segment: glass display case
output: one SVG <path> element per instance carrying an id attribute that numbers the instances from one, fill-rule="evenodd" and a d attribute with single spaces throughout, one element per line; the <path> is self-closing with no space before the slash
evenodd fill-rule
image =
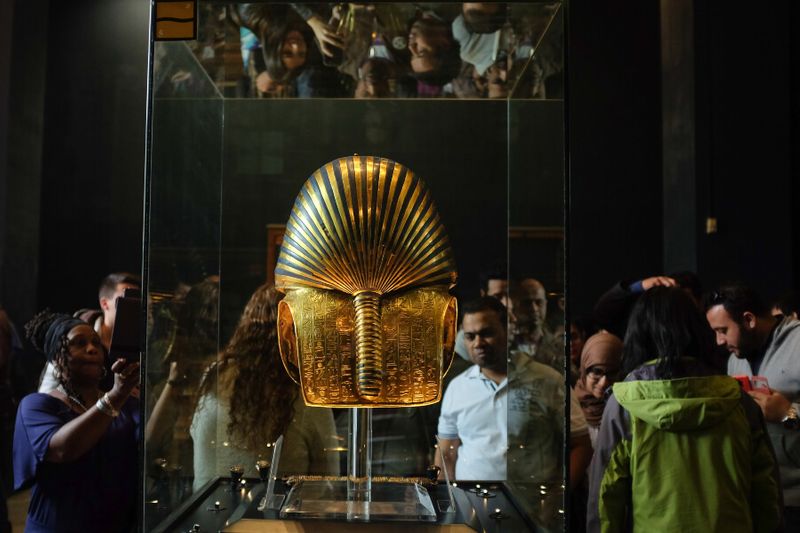
<path id="1" fill-rule="evenodd" d="M 145 400 L 144 487 L 142 505 L 145 531 L 277 531 L 279 522 L 328 524 L 322 530 L 381 524 L 464 527 L 464 531 L 505 527 L 511 522 L 532 530 L 559 531 L 563 528 L 564 444 L 568 436 L 564 337 L 564 163 L 563 16 L 561 3 L 461 4 L 462 3 L 285 4 L 198 2 L 197 40 L 153 42 L 144 291 L 146 291 L 148 322 L 143 395 Z M 298 327 L 298 310 L 288 326 L 279 306 L 296 305 L 282 278 L 281 256 L 298 241 L 294 225 L 311 211 L 298 196 L 318 169 L 342 168 L 316 193 L 342 191 L 342 212 L 358 218 L 362 180 L 350 192 L 345 171 L 364 180 L 363 191 L 369 199 L 385 189 L 376 169 L 374 183 L 366 169 L 404 168 L 414 175 L 409 190 L 424 182 L 426 201 L 411 194 L 396 206 L 398 220 L 426 220 L 429 208 L 437 215 L 450 249 L 455 274 L 440 292 L 453 297 L 451 334 L 427 317 L 433 300 L 413 300 L 407 291 L 420 287 L 419 278 L 374 299 L 376 349 L 373 364 L 382 394 L 423 374 L 438 392 L 409 406 L 375 400 L 361 390 L 352 401 L 315 406 L 310 394 L 344 384 L 360 371 L 343 353 L 357 344 L 358 312 L 348 300 L 328 317 Z M 365 238 L 352 250 L 370 264 L 380 248 L 401 254 L 427 246 L 435 232 L 423 223 L 415 236 L 391 245 L 365 223 Z M 337 357 L 346 362 L 326 374 L 326 381 L 295 382 L 297 368 L 285 356 L 287 335 L 308 327 L 308 373 L 330 367 Z M 456 311 L 497 316 L 501 345 L 487 331 L 463 324 Z M 425 350 L 439 374 L 421 371 L 417 356 Z M 492 315 L 479 298 L 493 295 L 505 309 Z M 392 359 L 390 346 L 404 346 L 409 355 L 403 365 Z M 380 205 L 363 202 L 363 212 L 379 221 Z M 314 298 L 333 298 L 331 287 L 316 284 Z M 324 238 L 334 232 L 334 221 L 317 226 Z"/>

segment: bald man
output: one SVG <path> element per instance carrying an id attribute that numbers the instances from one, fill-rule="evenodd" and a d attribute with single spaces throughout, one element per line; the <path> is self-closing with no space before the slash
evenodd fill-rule
<path id="1" fill-rule="evenodd" d="M 563 339 L 555 336 L 544 327 L 547 314 L 547 300 L 545 288 L 541 282 L 536 279 L 528 277 L 522 279 L 512 291 L 513 308 L 516 319 L 516 333 L 513 344 L 515 349 L 532 357 L 536 360 L 553 368 L 560 372 L 564 372 L 564 350 Z"/>

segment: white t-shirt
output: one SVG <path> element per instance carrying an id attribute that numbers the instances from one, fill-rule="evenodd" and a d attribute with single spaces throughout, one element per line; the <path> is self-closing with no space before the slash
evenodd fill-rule
<path id="1" fill-rule="evenodd" d="M 456 480 L 507 480 L 523 482 L 542 482 L 560 479 L 563 434 L 564 430 L 564 378 L 556 371 L 524 354 L 512 352 L 512 361 L 509 377 L 498 385 L 482 374 L 478 366 L 473 366 L 452 380 L 445 392 L 439 422 L 438 433 L 440 438 L 460 440 L 455 471 Z M 584 423 L 572 424 L 572 433 L 587 431 Z"/>
<path id="2" fill-rule="evenodd" d="M 445 439 L 458 439 L 462 442 L 459 447 L 454 477 L 459 480 L 506 480 L 507 428 L 507 378 L 498 385 L 481 373 L 478 366 L 474 365 L 453 379 L 445 391 L 438 427 L 438 437 Z"/>

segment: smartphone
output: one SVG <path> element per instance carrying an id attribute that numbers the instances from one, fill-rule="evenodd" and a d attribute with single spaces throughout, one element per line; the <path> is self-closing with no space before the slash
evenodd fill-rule
<path id="1" fill-rule="evenodd" d="M 748 392 L 752 390 L 750 381 L 750 377 L 745 375 L 736 375 L 731 377 L 735 378 L 740 384 L 743 391 Z"/>
<path id="2" fill-rule="evenodd" d="M 742 389 L 746 392 L 754 391 L 769 392 L 769 387 L 767 378 L 764 376 L 756 376 L 736 375 L 738 376 L 731 376 L 741 384 Z"/>
<path id="3" fill-rule="evenodd" d="M 116 299 L 116 315 L 109 352 L 109 357 L 112 362 L 119 358 L 123 358 L 129 361 L 140 361 L 141 351 L 141 332 L 142 308 L 141 292 L 137 289 L 127 288 L 123 296 Z"/>

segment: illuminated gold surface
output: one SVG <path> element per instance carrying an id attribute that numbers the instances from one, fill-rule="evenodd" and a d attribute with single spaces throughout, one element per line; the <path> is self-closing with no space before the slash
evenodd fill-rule
<path id="1" fill-rule="evenodd" d="M 378 325 L 382 344 L 382 384 L 379 394 L 366 400 L 359 394 L 357 365 L 356 314 L 352 297 L 339 292 L 309 288 L 289 289 L 283 301 L 279 321 L 289 312 L 295 327 L 291 334 L 279 326 L 281 350 L 285 366 L 298 375 L 305 403 L 309 405 L 336 407 L 387 407 L 425 405 L 438 401 L 441 396 L 441 380 L 453 357 L 455 326 L 455 300 L 444 287 L 429 287 L 386 295 L 381 300 L 381 319 Z M 295 367 L 294 361 L 299 361 L 299 369 Z"/>
<path id="2" fill-rule="evenodd" d="M 287 225 L 275 273 L 276 287 L 288 295 L 279 309 L 279 343 L 286 370 L 301 383 L 306 403 L 312 405 L 381 407 L 423 405 L 439 400 L 441 379 L 451 361 L 455 332 L 455 300 L 447 293 L 457 278 L 449 242 L 428 189 L 410 169 L 388 159 L 356 156 L 338 159 L 323 166 L 308 179 L 298 195 Z M 424 329 L 428 337 L 409 339 Z M 415 308 L 411 313 L 402 307 L 407 305 Z"/>

